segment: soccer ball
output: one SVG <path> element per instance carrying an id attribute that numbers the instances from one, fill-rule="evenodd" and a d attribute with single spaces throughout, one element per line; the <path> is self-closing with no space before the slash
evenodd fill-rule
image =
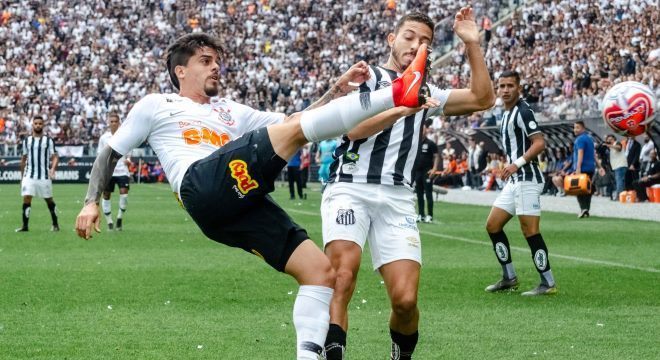
<path id="1" fill-rule="evenodd" d="M 613 130 L 619 134 L 625 136 L 637 136 L 642 134 L 650 128 L 656 114 L 657 100 L 652 90 L 647 86 L 638 82 L 630 81 L 617 84 L 608 91 L 602 101 L 601 106 L 602 116 L 605 123 Z"/>

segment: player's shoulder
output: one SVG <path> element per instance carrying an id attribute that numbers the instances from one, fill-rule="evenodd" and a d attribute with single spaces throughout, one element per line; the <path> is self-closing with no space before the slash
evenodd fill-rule
<path id="1" fill-rule="evenodd" d="M 521 100 L 518 101 L 517 106 L 516 104 L 519 113 L 523 119 L 524 120 L 528 121 L 530 120 L 534 120 L 535 116 L 534 112 L 530 105 L 525 101 L 521 99 Z"/>
<path id="2" fill-rule="evenodd" d="M 105 132 L 101 135 L 99 139 L 101 140 L 105 140 L 109 139 L 112 135 L 110 131 L 107 131 Z"/>

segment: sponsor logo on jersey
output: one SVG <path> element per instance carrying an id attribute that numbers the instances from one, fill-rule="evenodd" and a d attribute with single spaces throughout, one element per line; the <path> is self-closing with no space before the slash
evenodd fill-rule
<path id="1" fill-rule="evenodd" d="M 391 84 L 389 81 L 383 80 L 379 82 L 378 81 L 378 86 L 382 88 L 384 87 L 388 87 L 392 85 Z"/>
<path id="2" fill-rule="evenodd" d="M 217 131 L 204 127 L 200 129 L 194 128 L 189 128 L 182 131 L 182 136 L 186 144 L 191 145 L 199 145 L 202 143 L 210 144 L 216 147 L 220 147 L 223 146 L 231 140 L 229 135 L 226 133 L 218 133 Z"/>
<path id="3" fill-rule="evenodd" d="M 242 195 L 246 195 L 250 191 L 259 187 L 258 182 L 251 178 L 249 174 L 247 169 L 247 165 L 245 161 L 237 159 L 238 160 L 232 160 L 229 164 L 229 166 L 232 178 L 236 179 L 237 183 L 236 186 Z"/>

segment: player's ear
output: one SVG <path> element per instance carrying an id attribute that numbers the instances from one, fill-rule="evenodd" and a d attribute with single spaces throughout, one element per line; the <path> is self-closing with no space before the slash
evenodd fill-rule
<path id="1" fill-rule="evenodd" d="M 174 70 L 175 74 L 178 78 L 180 80 L 184 78 L 185 77 L 185 73 L 186 67 L 181 65 L 177 65 Z M 180 81 L 179 82 L 180 84 Z"/>
<path id="2" fill-rule="evenodd" d="M 387 37 L 388 46 L 391 48 L 393 47 L 396 36 L 397 35 L 393 33 L 389 33 Z"/>

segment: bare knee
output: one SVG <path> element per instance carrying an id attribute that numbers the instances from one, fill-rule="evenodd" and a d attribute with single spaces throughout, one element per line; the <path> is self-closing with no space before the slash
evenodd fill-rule
<path id="1" fill-rule="evenodd" d="M 490 219 L 486 222 L 486 231 L 489 233 L 494 234 L 499 232 L 502 231 L 503 227 L 498 223 Z"/>
<path id="2" fill-rule="evenodd" d="M 398 317 L 403 318 L 413 317 L 417 310 L 417 295 L 411 292 L 393 296 L 391 300 L 392 310 Z"/>
<path id="3" fill-rule="evenodd" d="M 339 267 L 341 268 L 336 269 L 336 273 L 335 290 L 338 293 L 351 293 L 355 283 L 357 277 L 357 273 L 351 269 L 347 268 L 343 268 Z"/>

